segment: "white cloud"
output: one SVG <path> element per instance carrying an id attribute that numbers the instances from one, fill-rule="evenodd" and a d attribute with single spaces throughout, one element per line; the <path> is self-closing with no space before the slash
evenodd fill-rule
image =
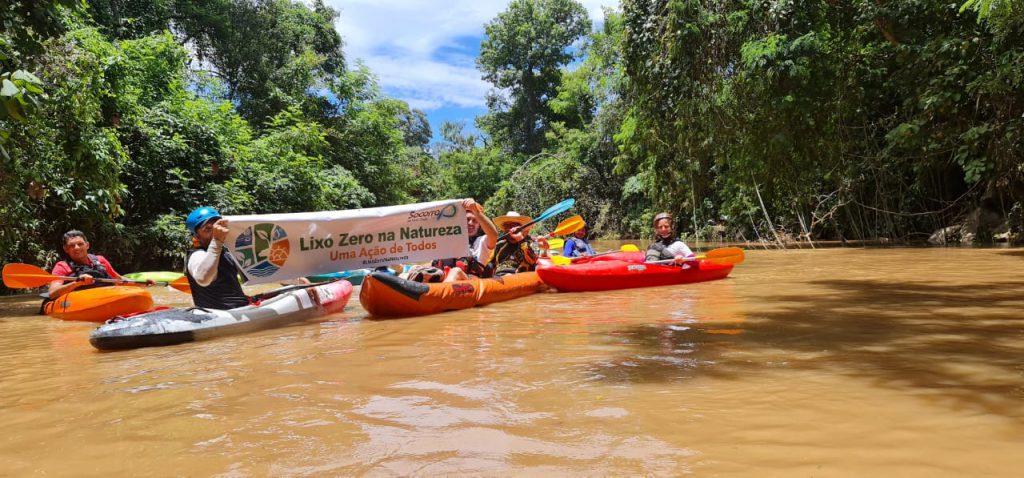
<path id="1" fill-rule="evenodd" d="M 508 1 L 471 0 L 425 1 L 407 0 L 326 0 L 327 4 L 341 12 L 337 27 L 345 42 L 345 54 L 351 64 L 360 59 L 377 76 L 383 89 L 391 96 L 408 102 L 411 106 L 429 111 L 449 107 L 485 107 L 485 94 L 491 86 L 481 79 L 481 74 L 475 67 L 475 57 L 483 36 L 483 26 L 507 7 Z M 614 0 L 588 0 L 582 2 L 595 22 L 603 19 L 601 4 L 614 4 Z"/>

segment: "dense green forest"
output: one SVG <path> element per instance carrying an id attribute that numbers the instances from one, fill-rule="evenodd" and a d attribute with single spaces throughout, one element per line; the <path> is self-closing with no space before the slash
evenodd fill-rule
<path id="1" fill-rule="evenodd" d="M 334 26 L 338 13 L 317 0 L 12 0 L 0 12 L 0 262 L 53 263 L 65 229 L 87 230 L 95 247 L 126 270 L 179 267 L 187 241 L 183 216 L 199 204 L 214 205 L 229 214 L 356 208 L 472 196 L 496 214 L 511 208 L 531 214 L 570 195 L 599 236 L 646 237 L 652 215 L 662 209 L 674 212 L 686 237 L 773 242 L 803 240 L 978 241 L 1020 237 L 1024 200 L 1024 7 L 1019 0 L 926 1 L 746 0 L 624 0 L 595 24 L 574 0 L 514 0 L 487 24 L 476 66 L 493 88 L 475 134 L 457 122 L 437 125 L 443 140 L 434 144 L 426 114 L 380 92 L 374 73 L 344 55 L 343 35 Z"/>

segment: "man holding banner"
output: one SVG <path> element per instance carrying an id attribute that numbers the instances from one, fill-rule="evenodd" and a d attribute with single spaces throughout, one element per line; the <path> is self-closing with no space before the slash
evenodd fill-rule
<path id="1" fill-rule="evenodd" d="M 468 243 L 469 248 L 466 255 L 455 258 L 439 259 L 432 262 L 431 266 L 447 270 L 443 282 L 450 282 L 467 279 L 470 274 L 483 278 L 490 277 L 493 273 L 493 269 L 486 267 L 497 241 L 498 235 L 497 228 L 491 220 L 484 212 L 483 207 L 472 199 L 465 199 L 462 204 L 466 212 Z"/>
<path id="2" fill-rule="evenodd" d="M 466 256 L 468 240 L 466 206 L 461 199 L 393 206 L 335 211 L 235 216 L 229 216 L 224 245 L 248 284 L 270 283 L 300 277 L 349 270 L 430 261 L 438 258 Z"/>
<path id="3" fill-rule="evenodd" d="M 245 306 L 250 303 L 249 297 L 245 295 L 237 279 L 240 273 L 238 266 L 224 247 L 229 232 L 228 220 L 222 217 L 217 210 L 211 207 L 200 207 L 190 213 L 185 223 L 193 237 L 193 247 L 186 259 L 186 276 L 190 285 L 193 301 L 196 307 L 225 310 Z"/>

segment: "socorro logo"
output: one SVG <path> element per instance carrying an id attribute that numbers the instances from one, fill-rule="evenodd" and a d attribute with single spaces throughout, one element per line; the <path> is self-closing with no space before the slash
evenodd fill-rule
<path id="1" fill-rule="evenodd" d="M 450 204 L 440 210 L 436 219 L 438 221 L 444 218 L 448 218 L 455 217 L 457 212 L 457 208 L 455 204 Z"/>
<path id="2" fill-rule="evenodd" d="M 435 220 L 439 221 L 444 218 L 451 218 L 456 216 L 458 209 L 456 204 L 450 204 L 437 209 L 433 209 L 410 212 L 408 218 L 407 222 L 424 221 L 434 218 Z"/>
<path id="3" fill-rule="evenodd" d="M 257 277 L 269 277 L 283 267 L 289 256 L 290 246 L 286 231 L 281 227 L 272 223 L 259 223 L 245 229 L 238 237 L 235 242 L 234 254 L 239 263 L 246 274 Z"/>

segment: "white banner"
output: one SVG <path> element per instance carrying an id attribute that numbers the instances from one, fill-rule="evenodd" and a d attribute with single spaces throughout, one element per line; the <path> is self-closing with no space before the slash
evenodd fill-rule
<path id="1" fill-rule="evenodd" d="M 353 210 L 300 213 L 226 216 L 229 221 L 229 232 L 226 245 L 247 278 L 246 284 L 266 283 L 312 275 L 444 258 L 466 256 L 468 246 L 468 233 L 466 229 L 466 213 L 461 200 L 447 200 L 435 202 Z"/>

